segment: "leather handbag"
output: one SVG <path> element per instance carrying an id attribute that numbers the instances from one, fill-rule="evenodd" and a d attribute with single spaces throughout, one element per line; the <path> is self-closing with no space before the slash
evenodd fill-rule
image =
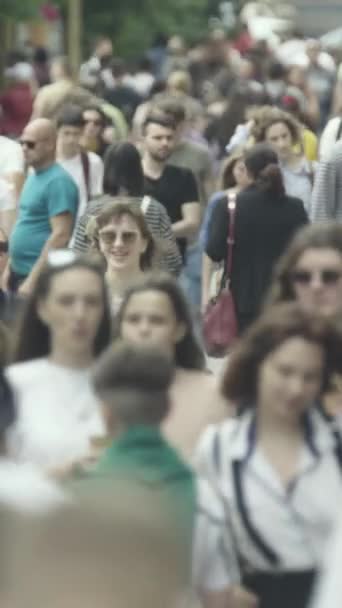
<path id="1" fill-rule="evenodd" d="M 209 303 L 204 315 L 203 324 L 203 334 L 204 342 L 207 354 L 212 357 L 224 357 L 232 345 L 238 334 L 238 326 L 235 306 L 230 287 L 231 276 L 233 263 L 233 248 L 235 241 L 235 225 L 236 195 L 231 193 L 228 197 L 229 229 L 227 243 L 227 263 L 218 294 Z"/>

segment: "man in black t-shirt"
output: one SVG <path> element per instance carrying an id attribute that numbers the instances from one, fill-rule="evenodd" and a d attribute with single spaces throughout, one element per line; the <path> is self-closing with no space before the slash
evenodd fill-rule
<path id="1" fill-rule="evenodd" d="M 167 165 L 167 161 L 175 146 L 175 134 L 176 126 L 170 118 L 158 113 L 151 113 L 145 121 L 143 133 L 144 140 L 143 145 L 143 167 L 145 179 L 145 189 L 144 194 L 152 197 L 160 202 L 165 207 L 172 222 L 172 228 L 184 257 L 186 247 L 186 240 L 196 236 L 200 223 L 200 207 L 198 190 L 195 178 L 190 170 Z"/>

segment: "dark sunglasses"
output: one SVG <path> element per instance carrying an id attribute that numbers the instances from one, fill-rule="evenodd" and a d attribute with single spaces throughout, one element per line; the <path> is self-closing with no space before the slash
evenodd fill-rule
<path id="1" fill-rule="evenodd" d="M 0 241 L 0 253 L 7 253 L 8 251 L 8 242 L 6 241 Z"/>
<path id="2" fill-rule="evenodd" d="M 114 231 L 99 232 L 99 237 L 102 242 L 107 245 L 110 245 L 117 240 L 118 233 Z M 124 245 L 128 245 L 133 244 L 137 240 L 138 234 L 137 232 L 129 231 L 124 231 L 120 233 L 121 239 Z"/>
<path id="3" fill-rule="evenodd" d="M 33 150 L 35 147 L 37 142 L 34 142 L 29 140 L 25 140 L 21 139 L 20 142 L 20 144 L 23 148 L 25 145 L 28 149 Z"/>
<path id="4" fill-rule="evenodd" d="M 342 273 L 337 270 L 331 269 L 326 269 L 319 272 L 321 282 L 325 285 L 333 285 L 337 283 L 341 277 Z M 307 271 L 303 270 L 293 271 L 292 276 L 292 282 L 302 285 L 308 285 L 311 283 L 314 273 Z"/>

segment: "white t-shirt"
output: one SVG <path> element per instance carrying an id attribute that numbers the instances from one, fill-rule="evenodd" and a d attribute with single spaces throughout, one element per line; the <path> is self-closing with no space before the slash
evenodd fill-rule
<path id="1" fill-rule="evenodd" d="M 0 176 L 0 212 L 11 210 L 15 209 L 16 205 L 16 201 L 15 190 L 14 185 L 5 179 Z"/>
<path id="2" fill-rule="evenodd" d="M 15 142 L 15 141 L 3 136 L 0 136 L 0 176 L 7 175 L 13 173 L 24 173 L 24 158 L 22 149 L 19 143 Z"/>
<path id="3" fill-rule="evenodd" d="M 27 463 L 16 463 L 5 458 L 0 458 L 0 504 L 14 511 L 27 513 L 40 513 L 59 506 L 68 502 L 68 497 L 56 483 L 45 476 L 38 469 Z"/>
<path id="4" fill-rule="evenodd" d="M 71 159 L 58 160 L 59 164 L 71 175 L 78 187 L 79 191 L 79 204 L 77 218 L 81 217 L 86 211 L 87 203 L 88 201 L 86 183 L 80 153 Z M 88 151 L 89 167 L 89 182 L 90 196 L 93 197 L 103 194 L 103 163 L 101 159 L 97 154 Z"/>
<path id="5" fill-rule="evenodd" d="M 103 436 L 105 431 L 99 403 L 91 386 L 89 369 L 83 370 L 72 369 L 54 364 L 45 358 L 12 365 L 6 369 L 6 375 L 15 393 L 18 410 L 18 421 L 9 438 L 9 454 L 17 461 L 30 463 L 48 471 L 65 467 L 89 456 L 91 438 Z"/>

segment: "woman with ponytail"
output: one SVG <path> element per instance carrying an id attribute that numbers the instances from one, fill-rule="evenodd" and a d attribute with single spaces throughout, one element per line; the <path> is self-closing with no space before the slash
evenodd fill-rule
<path id="1" fill-rule="evenodd" d="M 240 333 L 258 316 L 266 290 L 269 286 L 274 264 L 284 251 L 296 230 L 308 222 L 302 200 L 286 195 L 281 171 L 278 162 L 278 156 L 268 144 L 258 144 L 244 153 L 244 159 L 251 185 L 238 195 L 236 204 L 231 288 L 236 308 Z M 227 241 L 229 229 L 229 216 L 226 197 L 217 203 L 211 218 L 205 255 L 215 262 L 227 261 Z M 208 302 L 208 285 L 203 285 L 203 309 Z"/>

